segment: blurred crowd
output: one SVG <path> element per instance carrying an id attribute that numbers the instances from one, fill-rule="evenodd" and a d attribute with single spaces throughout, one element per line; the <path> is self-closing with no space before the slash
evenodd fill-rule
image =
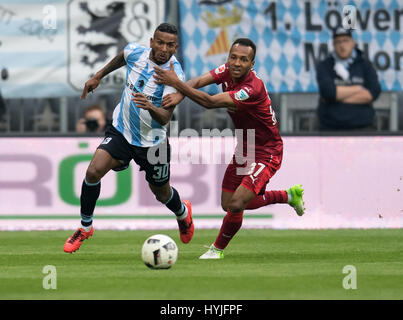
<path id="1" fill-rule="evenodd" d="M 279 121 L 280 131 L 288 133 L 318 132 L 384 132 L 402 130 L 403 122 L 392 117 L 403 117 L 403 112 L 392 112 L 392 107 L 387 105 L 394 99 L 386 99 L 386 105 L 377 108 L 376 103 L 381 94 L 381 88 L 375 68 L 364 56 L 361 50 L 357 46 L 350 30 L 341 28 L 334 30 L 332 37 L 333 51 L 316 65 L 316 76 L 319 92 L 306 94 L 305 108 L 301 109 L 302 100 L 298 98 L 286 105 L 281 93 L 270 92 L 273 108 Z M 0 132 L 11 134 L 16 133 L 22 134 L 56 132 L 63 134 L 70 134 L 103 133 L 107 124 L 112 122 L 112 111 L 120 100 L 120 92 L 107 95 L 90 94 L 86 100 L 75 97 L 44 99 L 2 99 L 0 90 Z M 173 120 L 178 122 L 179 129 L 192 128 L 200 132 L 204 129 L 232 129 L 230 118 L 224 110 L 201 110 L 190 99 L 185 99 L 176 109 Z M 395 110 L 399 111 L 399 106 L 403 100 L 402 93 L 395 93 Z M 286 111 L 288 118 L 282 116 Z M 391 125 L 393 121 L 399 125 Z M 384 93 L 385 97 L 390 94 Z"/>

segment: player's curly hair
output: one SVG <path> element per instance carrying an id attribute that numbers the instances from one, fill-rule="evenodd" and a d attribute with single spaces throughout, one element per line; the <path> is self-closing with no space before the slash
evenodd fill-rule
<path id="1" fill-rule="evenodd" d="M 244 46 L 251 47 L 253 51 L 253 60 L 255 59 L 256 51 L 256 46 L 254 42 L 251 39 L 247 38 L 239 38 L 235 40 L 231 46 L 231 50 L 235 44 L 238 44 Z"/>

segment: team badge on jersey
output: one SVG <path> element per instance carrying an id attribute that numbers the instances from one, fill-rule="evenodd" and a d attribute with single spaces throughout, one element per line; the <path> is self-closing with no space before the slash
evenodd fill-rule
<path id="1" fill-rule="evenodd" d="M 225 64 L 224 64 L 220 66 L 215 69 L 215 73 L 218 74 L 222 73 L 224 72 L 226 67 L 225 68 Z"/>
<path id="2" fill-rule="evenodd" d="M 248 99 L 249 97 L 248 92 L 247 94 L 246 90 L 242 89 L 240 90 L 234 94 L 236 100 L 243 101 Z"/>

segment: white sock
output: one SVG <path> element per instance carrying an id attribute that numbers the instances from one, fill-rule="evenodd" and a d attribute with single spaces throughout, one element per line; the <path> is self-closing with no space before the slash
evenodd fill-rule
<path id="1" fill-rule="evenodd" d="M 83 226 L 81 223 L 81 228 L 83 229 L 87 232 L 89 232 L 91 229 L 92 225 L 88 226 Z"/>
<path id="2" fill-rule="evenodd" d="M 183 220 L 187 217 L 188 213 L 187 206 L 183 204 L 184 208 L 184 212 L 179 216 L 176 216 L 177 220 Z"/>

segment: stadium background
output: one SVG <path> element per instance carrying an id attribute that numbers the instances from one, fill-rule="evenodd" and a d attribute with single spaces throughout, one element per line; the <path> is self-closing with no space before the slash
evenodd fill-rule
<path id="1" fill-rule="evenodd" d="M 120 96 L 125 71 L 112 73 L 94 94 L 84 101 L 79 99 L 84 82 L 118 52 L 127 41 L 136 41 L 147 45 L 154 29 L 162 21 L 172 22 L 180 27 L 180 46 L 177 56 L 182 62 L 188 79 L 223 63 L 232 40 L 240 35 L 252 38 L 258 45 L 256 69 L 267 85 L 284 139 L 285 153 L 283 165 L 270 184 L 270 189 L 284 189 L 295 183 L 302 183 L 305 187 L 306 215 L 299 220 L 288 206 L 275 205 L 246 214 L 244 228 L 304 229 L 331 228 L 402 228 L 401 189 L 403 185 L 401 134 L 403 127 L 402 97 L 403 17 L 401 0 L 353 1 L 218 1 L 125 1 L 123 5 L 113 1 L 66 1 L 0 0 L 0 88 L 3 99 L 0 115 L 0 230 L 47 230 L 76 228 L 79 217 L 79 190 L 86 166 L 102 136 L 94 134 L 82 135 L 75 133 L 75 125 L 87 105 L 100 104 L 110 115 Z M 330 30 L 342 22 L 344 4 L 355 5 L 360 13 L 355 34 L 358 45 L 365 50 L 377 68 L 383 92 L 377 107 L 377 131 L 369 134 L 328 136 L 318 133 L 315 111 L 317 103 L 314 63 L 331 49 Z M 178 161 L 172 165 L 172 181 L 183 197 L 193 201 L 195 220 L 198 228 L 219 228 L 224 213 L 219 206 L 220 182 L 225 166 L 224 143 L 233 144 L 233 127 L 224 110 L 205 111 L 187 99 L 177 107 L 170 132 L 173 149 L 178 155 Z M 97 227 L 101 229 L 134 229 L 177 228 L 171 214 L 153 198 L 136 166 L 120 174 L 110 173 L 103 181 L 101 197 L 95 212 Z M 203 129 L 217 129 L 227 138 L 201 138 Z M 90 11 L 105 19 L 100 24 L 93 21 L 81 3 L 87 3 Z M 202 158 L 218 151 L 221 161 Z M 206 89 L 211 93 L 217 93 L 213 86 Z"/>

